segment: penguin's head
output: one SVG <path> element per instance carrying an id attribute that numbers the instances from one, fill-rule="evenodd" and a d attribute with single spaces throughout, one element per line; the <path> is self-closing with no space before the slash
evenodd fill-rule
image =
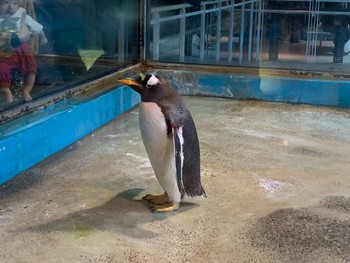
<path id="1" fill-rule="evenodd" d="M 142 95 L 145 93 L 153 91 L 158 88 L 162 81 L 162 79 L 158 76 L 151 74 L 153 75 L 148 75 L 140 74 L 139 78 L 133 79 L 129 79 L 129 78 L 117 80 L 120 82 L 127 85 L 133 89 L 137 92 Z"/>
<path id="2" fill-rule="evenodd" d="M 141 95 L 141 100 L 145 102 L 151 102 L 168 101 L 181 100 L 180 96 L 177 92 L 171 85 L 170 83 L 160 76 L 152 74 L 147 75 L 141 74 L 138 78 L 134 79 L 120 79 L 119 82 L 127 85 L 133 89 Z"/>

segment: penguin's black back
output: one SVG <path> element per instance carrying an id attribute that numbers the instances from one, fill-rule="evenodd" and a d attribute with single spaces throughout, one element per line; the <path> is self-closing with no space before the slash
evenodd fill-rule
<path id="1" fill-rule="evenodd" d="M 184 121 L 183 130 L 183 136 L 184 140 L 183 151 L 184 157 L 183 168 L 182 181 L 183 179 L 184 192 L 189 196 L 198 196 L 205 195 L 204 189 L 201 184 L 200 175 L 200 149 L 199 144 L 198 137 L 195 125 L 192 118 L 190 113 Z"/>

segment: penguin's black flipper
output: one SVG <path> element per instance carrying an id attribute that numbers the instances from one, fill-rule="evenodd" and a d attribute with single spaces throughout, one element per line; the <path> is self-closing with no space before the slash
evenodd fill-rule
<path id="1" fill-rule="evenodd" d="M 181 194 L 181 198 L 183 198 L 185 191 L 183 183 L 183 161 L 184 157 L 183 150 L 183 142 L 182 131 L 182 127 L 178 127 L 180 128 L 172 128 L 172 132 L 174 144 L 175 165 L 176 167 L 176 176 L 177 180 L 178 188 Z"/>

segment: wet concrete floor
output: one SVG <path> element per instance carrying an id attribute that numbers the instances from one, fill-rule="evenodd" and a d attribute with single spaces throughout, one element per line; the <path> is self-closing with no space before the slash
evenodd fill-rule
<path id="1" fill-rule="evenodd" d="M 0 187 L 0 262 L 245 262 L 350 262 L 350 111 L 308 106 L 207 98 L 187 97 L 186 101 L 196 122 L 200 140 L 202 159 L 202 179 L 208 198 L 188 201 L 182 204 L 179 210 L 169 213 L 158 214 L 149 212 L 149 204 L 139 199 L 147 193 L 161 192 L 148 160 L 140 138 L 137 107 Z"/>

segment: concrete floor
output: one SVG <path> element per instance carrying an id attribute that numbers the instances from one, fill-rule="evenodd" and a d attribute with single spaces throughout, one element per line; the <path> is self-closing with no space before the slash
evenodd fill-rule
<path id="1" fill-rule="evenodd" d="M 243 101 L 193 97 L 186 99 L 196 123 L 200 138 L 202 158 L 202 179 L 208 198 L 185 203 L 175 212 L 160 214 L 150 213 L 147 203 L 138 200 L 147 193 L 161 192 L 144 150 L 139 133 L 137 109 L 132 110 L 0 187 L 0 262 L 205 262 L 350 262 L 350 112 L 346 110 L 250 101 Z"/>

